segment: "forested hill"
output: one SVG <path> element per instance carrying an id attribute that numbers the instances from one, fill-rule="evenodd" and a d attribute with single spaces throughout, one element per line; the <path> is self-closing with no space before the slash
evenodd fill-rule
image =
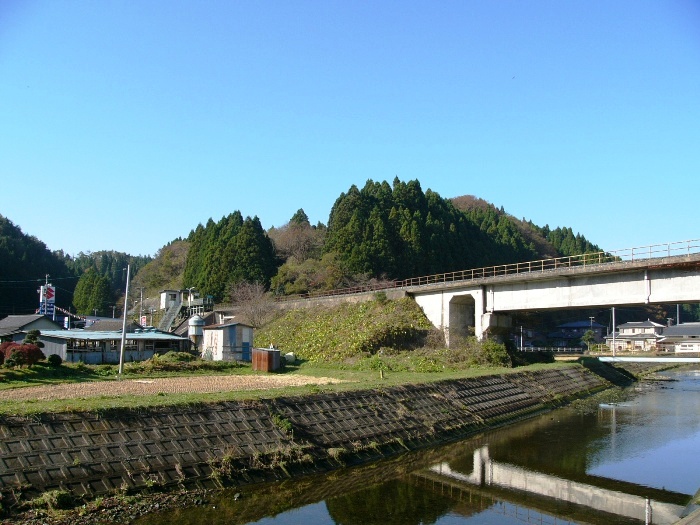
<path id="1" fill-rule="evenodd" d="M 331 212 L 324 252 L 338 252 L 352 271 L 378 276 L 383 273 L 393 279 L 447 272 L 470 268 L 596 251 L 600 249 L 567 228 L 552 230 L 547 226 L 540 228 L 529 222 L 520 221 L 482 200 L 468 196 L 446 200 L 430 190 L 423 192 L 418 181 L 402 182 L 396 178 L 392 185 L 370 181 L 360 190 L 354 186 L 338 198 Z"/>
<path id="2" fill-rule="evenodd" d="M 600 247 L 590 242 L 582 235 L 567 227 L 558 227 L 553 230 L 547 225 L 540 227 L 532 223 L 532 221 L 519 220 L 505 212 L 503 208 L 498 209 L 493 205 L 482 199 L 469 195 L 451 199 L 453 204 L 490 235 L 503 238 L 511 236 L 522 237 L 524 243 L 532 247 L 537 255 L 543 258 L 551 258 L 603 251 Z M 514 228 L 518 233 L 513 233 Z"/>
<path id="3" fill-rule="evenodd" d="M 303 209 L 298 210 L 287 224 L 265 231 L 257 217 L 243 217 L 238 210 L 216 222 L 212 219 L 192 230 L 186 238 L 172 241 L 161 249 L 154 260 L 113 252 L 97 252 L 72 258 L 60 252 L 51 253 L 39 240 L 25 235 L 7 219 L 0 220 L 0 300 L 4 309 L 0 314 L 32 312 L 38 304 L 38 279 L 48 273 L 58 288 L 58 304 L 64 307 L 73 306 L 78 312 L 111 315 L 111 306 L 118 304 L 125 285 L 123 268 L 130 262 L 132 270 L 132 290 L 139 289 L 145 298 L 156 297 L 163 288 L 195 288 L 201 295 L 212 295 L 216 302 L 232 300 L 238 284 L 258 282 L 278 295 L 323 291 L 381 280 L 391 280 L 529 260 L 598 251 L 597 247 L 569 228 L 552 229 L 517 219 L 483 200 L 470 196 L 447 199 L 430 190 L 424 191 L 417 180 L 403 182 L 397 178 L 391 183 L 368 180 L 362 189 L 354 185 L 337 198 L 331 209 L 328 224 L 311 225 Z"/>
<path id="4" fill-rule="evenodd" d="M 33 236 L 27 235 L 10 220 L 0 214 L 0 317 L 12 314 L 32 314 L 39 306 L 38 288 L 48 279 L 56 288 L 56 305 L 65 309 L 82 310 L 86 313 L 93 313 L 96 307 L 100 315 L 111 315 L 112 311 L 111 307 L 117 304 L 125 289 L 126 273 L 124 269 L 129 263 L 134 274 L 150 261 L 151 257 L 135 256 L 113 251 L 102 251 L 85 254 L 81 253 L 73 258 L 62 251 L 51 252 L 44 243 Z M 94 295 L 89 299 L 74 297 L 76 286 L 84 275 L 86 280 L 93 282 L 95 276 L 100 277 L 101 294 L 93 294 L 92 286 L 84 285 L 85 295 Z"/>
<path id="5" fill-rule="evenodd" d="M 0 215 L 0 317 L 10 314 L 32 314 L 39 304 L 38 288 L 45 282 L 45 277 L 48 273 L 57 285 L 70 287 L 70 297 L 58 295 L 57 304 L 67 307 L 70 303 L 75 282 L 61 254 L 51 252 L 46 245 L 35 237 L 26 235 L 8 219 Z"/>

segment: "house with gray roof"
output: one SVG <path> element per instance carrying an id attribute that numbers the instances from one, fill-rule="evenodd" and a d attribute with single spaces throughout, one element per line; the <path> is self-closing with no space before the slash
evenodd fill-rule
<path id="1" fill-rule="evenodd" d="M 62 328 L 60 324 L 54 321 L 48 316 L 41 314 L 33 314 L 29 315 L 10 315 L 0 320 L 0 342 L 9 341 L 22 342 L 29 331 L 34 330 L 56 330 Z"/>
<path id="2" fill-rule="evenodd" d="M 643 352 L 656 350 L 659 342 L 663 337 L 662 335 L 665 325 L 648 320 L 640 322 L 629 322 L 618 326 L 614 336 L 615 346 L 614 350 L 618 351 Z M 613 350 L 613 334 L 604 337 L 608 346 Z"/>
<path id="3" fill-rule="evenodd" d="M 677 353 L 700 353 L 700 322 L 691 322 L 670 326 L 665 328 L 663 332 L 663 337 L 659 341 L 659 345 L 669 351 Z"/>

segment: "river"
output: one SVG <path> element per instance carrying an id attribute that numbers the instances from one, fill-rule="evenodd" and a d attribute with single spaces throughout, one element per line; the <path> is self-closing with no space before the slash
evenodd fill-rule
<path id="1" fill-rule="evenodd" d="M 686 369 L 664 372 L 665 381 L 637 384 L 634 393 L 620 403 L 579 403 L 444 447 L 413 453 L 359 468 L 347 469 L 325 475 L 229 490 L 195 507 L 151 514 L 137 521 L 138 525 L 247 524 L 268 525 L 429 525 L 599 524 L 604 525 L 673 524 L 700 487 L 700 371 Z"/>

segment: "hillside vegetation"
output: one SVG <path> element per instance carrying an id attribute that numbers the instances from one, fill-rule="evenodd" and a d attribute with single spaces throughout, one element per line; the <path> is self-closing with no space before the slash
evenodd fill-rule
<path id="1" fill-rule="evenodd" d="M 374 354 L 383 348 L 406 349 L 422 345 L 432 327 L 420 308 L 413 300 L 407 298 L 394 301 L 377 300 L 361 303 L 345 303 L 330 307 L 325 305 L 289 311 L 255 332 L 255 347 L 268 347 L 272 344 L 284 353 L 293 352 L 300 359 L 310 362 L 329 362 L 338 363 L 350 359 Z"/>
<path id="2" fill-rule="evenodd" d="M 359 370 L 428 373 L 454 371 L 485 367 L 508 367 L 525 364 L 522 358 L 510 353 L 505 345 L 490 341 L 479 342 L 473 336 L 451 342 L 451 348 L 447 349 L 441 332 L 433 327 L 417 304 L 410 298 L 388 301 L 379 294 L 376 300 L 356 304 L 345 303 L 334 306 L 323 305 L 288 311 L 255 332 L 255 347 L 268 347 L 272 344 L 283 353 L 293 352 L 298 359 L 307 363 Z M 533 355 L 534 361 L 545 358 Z"/>

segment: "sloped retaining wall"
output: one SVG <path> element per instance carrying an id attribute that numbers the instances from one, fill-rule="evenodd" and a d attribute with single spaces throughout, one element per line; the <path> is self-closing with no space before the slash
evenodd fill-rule
<path id="1" fill-rule="evenodd" d="M 407 450 L 445 443 L 556 406 L 562 402 L 609 387 L 610 383 L 580 365 L 570 367 L 381 389 L 156 409 L 112 411 L 100 414 L 88 413 L 43 415 L 34 418 L 0 417 L 0 492 L 27 497 L 49 490 L 65 490 L 77 495 L 95 496 L 116 491 L 140 490 L 152 487 L 186 486 L 213 487 L 226 482 L 245 483 L 320 471 L 368 461 Z"/>

